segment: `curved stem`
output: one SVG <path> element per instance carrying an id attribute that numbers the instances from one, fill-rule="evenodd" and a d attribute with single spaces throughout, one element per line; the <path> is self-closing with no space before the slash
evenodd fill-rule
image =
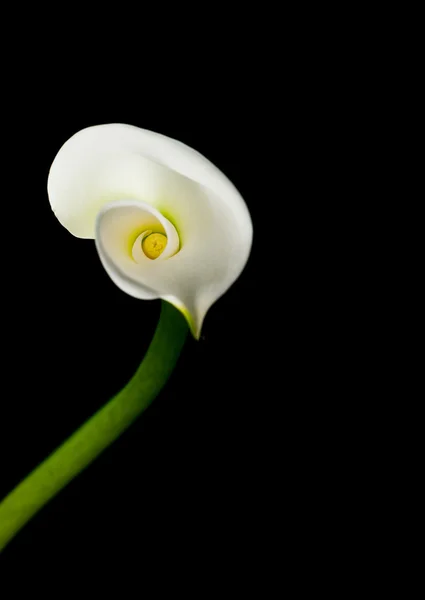
<path id="1" fill-rule="evenodd" d="M 0 552 L 19 530 L 34 516 L 37 511 L 49 501 L 79 473 L 84 469 L 125 430 L 151 403 L 165 384 L 173 369 L 184 344 L 188 330 L 184 317 L 169 303 L 163 301 L 160 318 L 154 337 L 142 362 L 133 377 L 123 389 L 87 421 L 18 485 L 0 504 Z"/>

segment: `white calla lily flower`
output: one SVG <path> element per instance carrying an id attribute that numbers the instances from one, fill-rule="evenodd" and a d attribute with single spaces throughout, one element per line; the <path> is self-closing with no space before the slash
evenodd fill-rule
<path id="1" fill-rule="evenodd" d="M 199 338 L 204 317 L 213 303 L 226 292 L 243 270 L 250 252 L 253 232 L 250 216 L 245 203 L 238 191 L 222 172 L 200 153 L 178 141 L 150 131 L 123 124 L 109 124 L 90 127 L 78 132 L 64 144 L 53 161 L 48 177 L 48 194 L 52 209 L 61 223 L 76 237 L 94 239 L 100 259 L 112 281 L 125 292 L 137 298 L 146 299 L 162 298 L 172 303 L 184 314 L 195 337 Z"/>

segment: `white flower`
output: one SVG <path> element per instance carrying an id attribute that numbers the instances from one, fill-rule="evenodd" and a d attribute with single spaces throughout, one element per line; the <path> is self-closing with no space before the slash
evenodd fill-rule
<path id="1" fill-rule="evenodd" d="M 66 142 L 55 157 L 49 173 L 48 192 L 52 209 L 61 223 L 74 235 L 81 238 L 94 238 L 101 262 L 114 283 L 128 294 L 141 299 L 162 298 L 172 303 L 184 314 L 195 337 L 199 338 L 204 317 L 213 303 L 224 294 L 241 273 L 250 253 L 253 232 L 249 212 L 240 194 L 223 173 L 201 154 L 180 142 L 159 134 L 125 124 L 108 124 L 90 127 L 78 132 Z"/>

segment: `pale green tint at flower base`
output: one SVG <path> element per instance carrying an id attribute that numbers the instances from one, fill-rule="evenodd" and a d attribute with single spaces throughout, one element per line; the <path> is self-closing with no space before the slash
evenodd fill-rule
<path id="1" fill-rule="evenodd" d="M 191 333 L 195 339 L 199 339 L 200 337 L 200 333 L 196 331 L 195 324 L 191 314 L 184 306 L 179 305 L 176 303 L 170 300 L 169 302 L 182 314 L 186 321 L 189 327 Z"/>

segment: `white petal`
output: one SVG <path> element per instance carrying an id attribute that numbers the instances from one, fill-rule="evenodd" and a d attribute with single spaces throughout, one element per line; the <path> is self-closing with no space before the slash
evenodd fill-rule
<path id="1" fill-rule="evenodd" d="M 188 146 L 159 134 L 122 124 L 111 124 L 88 128 L 77 133 L 62 147 L 53 163 L 49 174 L 48 191 L 52 208 L 62 224 L 78 237 L 96 237 L 96 244 L 102 262 L 113 281 L 127 293 L 140 298 L 163 298 L 175 304 L 188 318 L 194 335 L 198 337 L 206 311 L 232 284 L 246 265 L 252 242 L 252 224 L 246 205 L 235 187 L 210 161 Z M 180 250 L 176 253 L 168 231 L 167 253 L 154 260 L 136 262 L 128 250 L 130 221 L 134 224 L 133 245 L 138 235 L 153 227 L 149 219 L 154 219 L 154 226 L 175 227 L 179 237 Z"/>
<path id="2" fill-rule="evenodd" d="M 179 250 L 180 244 L 178 235 L 174 227 L 159 211 L 145 203 L 129 200 L 122 200 L 104 206 L 100 212 L 97 221 L 97 228 L 96 245 L 101 261 L 109 275 L 118 286 L 132 296 L 144 299 L 151 299 L 160 297 L 155 286 L 151 287 L 152 273 L 158 272 L 159 266 L 163 261 L 171 257 Z M 142 239 L 153 231 L 167 235 L 167 244 L 162 254 L 153 261 L 145 255 L 141 245 Z"/>

